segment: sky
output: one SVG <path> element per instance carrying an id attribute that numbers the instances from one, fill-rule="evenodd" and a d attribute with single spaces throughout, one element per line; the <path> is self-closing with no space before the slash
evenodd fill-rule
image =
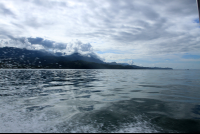
<path id="1" fill-rule="evenodd" d="M 135 65 L 153 67 L 171 67 L 175 69 L 200 69 L 200 28 L 196 0 L 0 0 L 0 47 L 6 47 L 4 46 L 32 49 L 42 49 L 54 52 L 60 52 L 68 54 L 75 51 L 86 53 L 94 53 L 106 62 L 128 63 Z"/>

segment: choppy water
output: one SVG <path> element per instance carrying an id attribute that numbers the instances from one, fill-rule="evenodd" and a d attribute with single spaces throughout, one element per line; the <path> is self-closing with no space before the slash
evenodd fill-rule
<path id="1" fill-rule="evenodd" d="M 0 70 L 0 132 L 200 132 L 200 70 Z"/>

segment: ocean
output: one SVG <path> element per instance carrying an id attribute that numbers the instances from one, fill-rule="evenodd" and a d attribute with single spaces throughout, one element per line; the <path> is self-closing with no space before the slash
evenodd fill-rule
<path id="1" fill-rule="evenodd" d="M 131 69 L 133 70 L 91 69 L 86 70 L 70 69 L 39 70 L 31 69 L 24 70 L 14 69 L 0 69 L 0 133 L 7 132 L 16 132 L 20 133 L 27 132 L 53 132 L 57 133 L 70 132 L 79 133 L 77 132 L 93 133 L 100 132 L 105 133 L 109 132 L 116 133 L 120 132 L 127 133 L 134 132 L 132 133 L 143 132 L 149 133 L 156 132 L 200 132 L 200 70 L 149 70 Z"/>

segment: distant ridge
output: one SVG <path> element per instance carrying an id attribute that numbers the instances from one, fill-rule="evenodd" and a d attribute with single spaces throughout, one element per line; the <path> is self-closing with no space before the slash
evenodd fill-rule
<path id="1" fill-rule="evenodd" d="M 5 68 L 3 69 L 9 68 L 13 69 L 22 68 L 30 68 L 35 69 L 39 68 L 44 69 L 173 69 L 171 68 L 165 68 L 153 67 L 155 68 L 147 67 L 142 67 L 134 65 L 130 65 L 117 63 L 114 64 L 106 63 L 96 57 L 92 55 L 82 55 L 78 53 L 74 53 L 70 55 L 66 55 L 62 56 L 58 54 L 48 52 L 39 50 L 30 50 L 11 47 L 2 47 L 4 48 L 0 48 L 0 68 Z"/>
<path id="2" fill-rule="evenodd" d="M 66 55 L 62 56 L 58 54 L 49 52 L 42 50 L 28 50 L 23 48 L 23 49 L 11 47 L 2 47 L 4 48 L 0 48 L 0 58 L 30 58 L 38 57 L 39 58 L 50 56 L 55 57 L 60 57 L 64 58 L 64 61 L 76 61 L 78 60 L 92 62 L 101 63 L 105 63 L 99 59 L 96 58 L 91 55 L 90 56 L 90 57 L 82 55 L 76 52 L 70 55 Z"/>
<path id="3" fill-rule="evenodd" d="M 64 56 L 66 60 L 71 61 L 77 61 L 78 60 L 90 62 L 101 63 L 105 63 L 99 59 L 95 58 L 90 55 L 90 57 L 82 55 L 76 52 L 77 53 L 72 53 L 74 54 Z"/>

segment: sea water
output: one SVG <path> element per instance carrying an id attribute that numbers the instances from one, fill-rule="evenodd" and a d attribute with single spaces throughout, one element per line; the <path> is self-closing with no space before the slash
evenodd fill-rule
<path id="1" fill-rule="evenodd" d="M 100 70 L 96 69 L 92 70 L 78 70 L 74 69 L 58 70 L 6 70 L 0 69 L 0 132 L 75 132 L 112 132 L 116 133 L 121 132 L 200 132 L 200 70 L 108 70 Z"/>

